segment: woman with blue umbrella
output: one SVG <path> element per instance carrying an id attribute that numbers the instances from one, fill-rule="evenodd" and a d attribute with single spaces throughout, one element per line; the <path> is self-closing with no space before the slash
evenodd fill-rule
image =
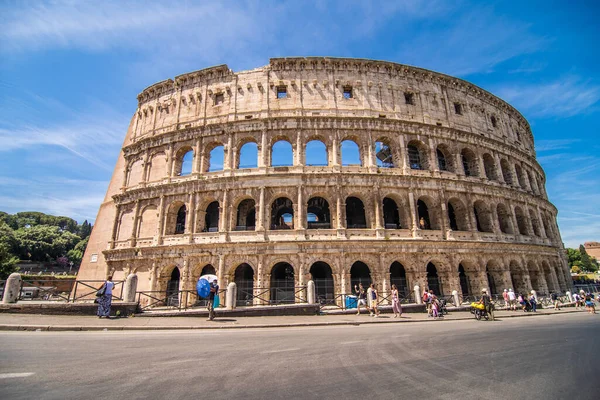
<path id="1" fill-rule="evenodd" d="M 204 298 L 208 298 L 208 302 L 207 306 L 209 314 L 208 320 L 213 320 L 215 316 L 215 306 L 219 306 L 214 304 L 219 301 L 217 296 L 219 289 L 217 278 L 215 275 L 204 275 L 199 278 L 197 285 L 197 292 L 199 297 Z"/>

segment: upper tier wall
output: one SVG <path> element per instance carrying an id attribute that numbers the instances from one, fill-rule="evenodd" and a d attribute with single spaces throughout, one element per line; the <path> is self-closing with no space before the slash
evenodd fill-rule
<path id="1" fill-rule="evenodd" d="M 138 97 L 139 103 L 133 139 L 137 140 L 151 134 L 158 134 L 175 130 L 256 118 L 295 116 L 324 116 L 390 118 L 448 127 L 509 141 L 518 148 L 534 156 L 533 138 L 529 125 L 522 115 L 510 105 L 480 88 L 460 79 L 422 69 L 389 62 L 355 59 L 320 58 L 272 58 L 269 65 L 254 70 L 235 73 L 223 65 L 185 74 L 153 85 L 143 91 Z M 277 91 L 285 86 L 287 98 L 278 98 Z M 350 99 L 344 96 L 344 90 L 352 92 Z M 412 103 L 406 98 L 412 96 Z"/>

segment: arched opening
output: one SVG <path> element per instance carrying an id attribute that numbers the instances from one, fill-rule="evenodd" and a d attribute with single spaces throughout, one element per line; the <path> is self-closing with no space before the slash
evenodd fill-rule
<path id="1" fill-rule="evenodd" d="M 359 199 L 355 197 L 348 197 L 346 200 L 346 227 L 349 229 L 362 229 L 367 228 L 366 221 L 364 206 L 363 202 Z"/>
<path id="2" fill-rule="evenodd" d="M 224 167 L 224 145 L 218 145 L 211 150 L 209 154 L 208 172 L 222 171 Z"/>
<path id="3" fill-rule="evenodd" d="M 364 263 L 360 261 L 356 261 L 352 266 L 350 270 L 351 280 L 351 288 L 354 289 L 355 285 L 362 284 L 366 290 L 372 282 L 371 277 L 370 270 L 368 266 Z"/>
<path id="4" fill-rule="evenodd" d="M 189 150 L 183 154 L 181 158 L 178 157 L 177 161 L 176 161 L 178 165 L 176 167 L 177 175 L 183 176 L 191 174 L 193 166 L 194 154 L 193 150 Z"/>
<path id="5" fill-rule="evenodd" d="M 464 205 L 458 198 L 453 198 L 448 201 L 448 205 L 447 210 L 450 229 L 454 231 L 469 231 L 466 210 Z"/>
<path id="6" fill-rule="evenodd" d="M 273 144 L 271 154 L 271 166 L 275 167 L 288 166 L 293 166 L 293 149 L 292 144 L 285 140 L 280 140 Z"/>
<path id="7" fill-rule="evenodd" d="M 512 176 L 508 162 L 504 159 L 502 159 L 501 162 L 501 168 L 504 181 L 508 184 L 512 186 L 513 182 Z"/>
<path id="8" fill-rule="evenodd" d="M 533 175 L 533 171 L 530 176 L 529 174 L 529 181 L 531 189 L 535 195 L 539 195 L 539 189 L 537 185 L 537 183 Z"/>
<path id="9" fill-rule="evenodd" d="M 271 209 L 271 230 L 283 230 L 294 229 L 294 215 L 293 204 L 291 200 L 284 197 L 280 197 L 275 200 L 272 204 Z"/>
<path id="10" fill-rule="evenodd" d="M 416 143 L 410 143 L 407 145 L 407 149 L 409 165 L 410 169 L 421 170 L 426 169 L 426 160 L 424 154 Z"/>
<path id="11" fill-rule="evenodd" d="M 464 148 L 461 152 L 461 157 L 465 176 L 471 176 L 475 177 L 479 175 L 479 173 L 476 155 L 469 149 Z"/>
<path id="12" fill-rule="evenodd" d="M 501 232 L 508 234 L 513 234 L 513 230 L 511 220 L 511 216 L 509 212 L 507 207 L 503 204 L 497 204 L 497 212 L 499 224 Z"/>
<path id="13" fill-rule="evenodd" d="M 255 230 L 256 211 L 255 210 L 255 201 L 252 199 L 245 199 L 238 205 L 236 222 L 236 226 L 235 230 L 240 231 Z"/>
<path id="14" fill-rule="evenodd" d="M 419 199 L 417 202 L 418 224 L 419 229 L 428 230 L 432 229 L 429 214 L 428 206 L 424 201 Z"/>
<path id="15" fill-rule="evenodd" d="M 462 264 L 462 262 L 459 266 L 458 270 L 459 276 L 459 282 L 463 296 L 467 296 L 471 294 L 471 288 L 469 279 Z"/>
<path id="16" fill-rule="evenodd" d="M 254 295 L 253 291 L 254 277 L 254 272 L 251 266 L 247 263 L 243 263 L 238 266 L 235 271 L 234 276 L 234 281 L 237 287 L 237 294 L 236 298 L 238 306 L 249 306 L 253 304 Z"/>
<path id="17" fill-rule="evenodd" d="M 447 159 L 443 151 L 439 148 L 436 151 L 437 158 L 438 162 L 438 167 L 440 171 L 449 171 L 447 160 Z"/>
<path id="18" fill-rule="evenodd" d="M 401 229 L 400 217 L 398 207 L 395 201 L 388 197 L 383 198 L 383 207 L 384 225 L 385 229 Z"/>
<path id="19" fill-rule="evenodd" d="M 390 272 L 390 287 L 395 284 L 401 297 L 408 297 L 410 293 L 408 287 L 408 283 L 406 277 L 406 272 L 404 266 L 396 261 L 391 264 L 389 272 Z"/>
<path id="20" fill-rule="evenodd" d="M 307 229 L 331 229 L 331 220 L 329 206 L 327 200 L 321 197 L 313 197 L 308 201 L 307 212 Z"/>
<path id="21" fill-rule="evenodd" d="M 322 304 L 327 302 L 331 302 L 334 298 L 334 285 L 331 267 L 327 263 L 319 261 L 312 264 L 310 270 L 311 278 L 315 284 L 315 290 L 320 303 Z"/>
<path id="22" fill-rule="evenodd" d="M 312 140 L 307 143 L 305 153 L 305 162 L 307 166 L 328 166 L 328 155 L 326 145 L 322 142 L 318 140 Z"/>
<path id="23" fill-rule="evenodd" d="M 204 232 L 219 232 L 219 203 L 216 201 L 212 201 L 208 206 L 206 210 L 205 219 L 205 225 Z"/>
<path id="24" fill-rule="evenodd" d="M 352 140 L 345 140 L 341 142 L 341 155 L 342 165 L 345 166 L 362 165 L 359 146 Z"/>
<path id="25" fill-rule="evenodd" d="M 522 235 L 529 235 L 529 233 L 527 225 L 527 220 L 521 208 L 519 207 L 515 207 L 515 215 L 517 222 L 519 233 Z"/>
<path id="26" fill-rule="evenodd" d="M 216 275 L 216 271 L 214 267 L 210 264 L 206 264 L 208 265 L 204 266 L 201 272 L 200 276 L 209 275 L 207 274 Z"/>
<path id="27" fill-rule="evenodd" d="M 441 281 L 438 275 L 437 269 L 433 263 L 429 262 L 427 265 L 427 279 L 428 289 L 433 290 L 434 294 L 438 296 L 441 295 Z"/>
<path id="28" fill-rule="evenodd" d="M 383 168 L 391 168 L 395 167 L 393 159 L 392 150 L 388 144 L 380 141 L 375 142 L 375 146 L 376 162 L 378 167 Z"/>
<path id="29" fill-rule="evenodd" d="M 537 215 L 537 213 L 532 209 L 530 209 L 529 212 L 531 222 L 533 231 L 533 234 L 538 237 L 541 237 L 541 234 L 539 222 Z"/>
<path id="30" fill-rule="evenodd" d="M 483 201 L 480 200 L 475 202 L 473 209 L 478 232 L 493 232 L 493 227 L 491 218 L 490 213 L 487 206 Z"/>
<path id="31" fill-rule="evenodd" d="M 248 142 L 243 145 L 240 149 L 239 154 L 238 164 L 237 168 L 239 169 L 252 168 L 256 168 L 258 165 L 258 145 L 254 142 Z"/>
<path id="32" fill-rule="evenodd" d="M 495 162 L 493 158 L 490 154 L 487 153 L 483 155 L 483 159 L 485 174 L 488 180 L 497 180 Z"/>
<path id="33" fill-rule="evenodd" d="M 525 182 L 522 170 L 519 164 L 515 164 L 515 171 L 517 178 L 519 186 L 523 189 L 527 189 L 526 188 Z"/>
<path id="34" fill-rule="evenodd" d="M 175 307 L 179 305 L 179 295 L 180 277 L 180 273 L 179 268 L 175 267 L 172 272 L 170 278 L 167 282 L 166 294 L 167 306 L 175 306 Z"/>
<path id="35" fill-rule="evenodd" d="M 490 295 L 497 294 L 498 292 L 494 276 L 490 272 L 486 266 L 486 274 L 489 288 L 490 294 Z"/>
<path id="36" fill-rule="evenodd" d="M 177 214 L 175 230 L 175 234 L 184 234 L 185 230 L 186 220 L 187 213 L 185 204 L 184 206 L 183 204 L 178 210 Z"/>
<path id="37" fill-rule="evenodd" d="M 293 303 L 295 302 L 295 283 L 294 268 L 288 263 L 284 262 L 280 262 L 273 267 L 271 272 L 270 287 L 270 300 L 272 304 Z"/>

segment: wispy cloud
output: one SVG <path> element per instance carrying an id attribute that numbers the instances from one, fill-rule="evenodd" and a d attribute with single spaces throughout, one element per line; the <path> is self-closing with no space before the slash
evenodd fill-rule
<path id="1" fill-rule="evenodd" d="M 495 93 L 532 117 L 570 117 L 575 115 L 588 113 L 597 109 L 597 104 L 600 99 L 600 85 L 588 79 L 571 75 L 553 81 L 534 84 L 517 84 L 510 86 L 498 87 Z"/>
<path id="2" fill-rule="evenodd" d="M 541 140 L 535 142 L 535 148 L 537 152 L 542 152 L 560 150 L 569 149 L 572 145 L 581 141 L 581 139 L 575 138 L 569 139 L 563 139 Z"/>

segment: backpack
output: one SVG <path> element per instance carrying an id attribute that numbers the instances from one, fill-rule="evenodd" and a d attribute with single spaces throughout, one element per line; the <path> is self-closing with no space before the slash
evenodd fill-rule
<path id="1" fill-rule="evenodd" d="M 425 303 L 428 303 L 429 301 L 429 296 L 428 292 L 425 292 L 422 297 L 422 301 Z"/>

